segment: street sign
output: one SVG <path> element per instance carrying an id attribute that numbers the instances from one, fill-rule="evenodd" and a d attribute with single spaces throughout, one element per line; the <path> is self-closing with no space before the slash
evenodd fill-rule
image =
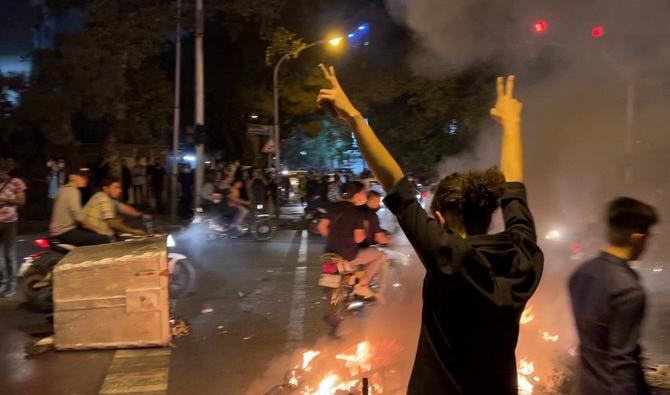
<path id="1" fill-rule="evenodd" d="M 247 124 L 247 133 L 259 135 L 264 136 L 270 136 L 273 128 L 272 125 L 252 124 Z"/>
<path id="2" fill-rule="evenodd" d="M 273 138 L 270 138 L 265 144 L 262 149 L 261 152 L 267 154 L 272 154 L 276 153 L 276 146 Z"/>

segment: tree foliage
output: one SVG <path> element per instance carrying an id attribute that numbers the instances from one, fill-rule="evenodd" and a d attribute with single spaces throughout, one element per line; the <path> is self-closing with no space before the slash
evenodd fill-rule
<path id="1" fill-rule="evenodd" d="M 205 99 L 207 144 L 210 149 L 222 149 L 226 158 L 253 162 L 259 158 L 245 131 L 251 112 L 261 115 L 257 122 L 270 124 L 272 120 L 272 70 L 280 57 L 289 54 L 290 58 L 282 65 L 279 76 L 283 158 L 295 156 L 293 144 L 298 140 L 303 147 L 319 149 L 326 162 L 335 156 L 331 148 L 348 146 L 351 135 L 316 109 L 315 97 L 324 82 L 316 65 L 321 62 L 335 64 L 344 87 L 407 171 L 430 171 L 439 157 L 467 149 L 479 130 L 492 97 L 495 67 L 482 63 L 462 72 L 431 78 L 415 75 L 408 65 L 413 46 L 411 34 L 395 23 L 385 10 L 383 1 L 329 0 L 207 0 L 205 38 Z M 167 143 L 172 109 L 174 54 L 173 40 L 176 18 L 176 0 L 48 0 L 47 4 L 55 14 L 74 8 L 81 10 L 84 19 L 82 30 L 60 33 L 54 49 L 35 53 L 35 73 L 23 91 L 21 107 L 12 110 L 12 122 L 0 127 L 31 133 L 48 147 L 70 147 L 82 142 L 124 141 L 138 143 L 152 142 Z M 193 1 L 183 1 L 182 124 L 192 124 L 194 55 L 192 35 L 194 16 Z M 305 49 L 305 44 L 324 38 L 324 25 L 336 20 L 344 33 L 363 21 L 370 22 L 369 46 L 354 42 L 338 54 L 329 52 L 326 45 Z"/>

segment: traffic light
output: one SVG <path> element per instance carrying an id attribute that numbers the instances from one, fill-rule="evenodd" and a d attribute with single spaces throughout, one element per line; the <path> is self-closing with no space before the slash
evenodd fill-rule
<path id="1" fill-rule="evenodd" d="M 604 27 L 602 26 L 597 26 L 592 29 L 591 34 L 593 38 L 600 38 L 604 36 L 605 32 Z"/>
<path id="2" fill-rule="evenodd" d="M 546 20 L 539 20 L 535 22 L 534 22 L 532 27 L 534 32 L 537 34 L 542 34 L 546 32 L 548 27 L 548 24 Z"/>

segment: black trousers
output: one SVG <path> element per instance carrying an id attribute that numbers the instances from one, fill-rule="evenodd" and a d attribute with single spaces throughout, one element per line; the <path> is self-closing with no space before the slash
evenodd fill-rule
<path id="1" fill-rule="evenodd" d="M 142 185 L 134 185 L 133 188 L 133 194 L 134 202 L 132 202 L 136 205 L 140 205 L 144 203 L 144 186 Z"/>
<path id="2" fill-rule="evenodd" d="M 2 242 L 3 254 L 2 265 L 0 265 L 0 283 L 10 283 L 16 281 L 17 267 L 16 251 L 15 248 L 17 233 L 17 222 L 12 222 L 10 223 L 0 223 L 0 238 Z"/>
<path id="3" fill-rule="evenodd" d="M 78 228 L 76 228 L 55 237 L 62 243 L 77 246 L 96 245 L 110 243 L 111 241 L 110 237 L 103 235 L 97 233 L 89 230 Z"/>
<path id="4" fill-rule="evenodd" d="M 152 186 L 152 193 L 154 197 L 156 206 L 155 208 L 158 213 L 163 213 L 164 211 L 164 204 L 162 198 L 163 193 L 163 189 L 162 185 L 160 186 Z"/>

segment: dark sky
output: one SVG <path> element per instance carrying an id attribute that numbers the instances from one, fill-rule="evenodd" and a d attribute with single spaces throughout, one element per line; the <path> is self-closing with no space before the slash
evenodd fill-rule
<path id="1" fill-rule="evenodd" d="M 0 0 L 0 55 L 22 55 L 30 51 L 32 46 L 31 39 L 31 29 L 33 25 L 33 14 L 30 0 Z"/>

